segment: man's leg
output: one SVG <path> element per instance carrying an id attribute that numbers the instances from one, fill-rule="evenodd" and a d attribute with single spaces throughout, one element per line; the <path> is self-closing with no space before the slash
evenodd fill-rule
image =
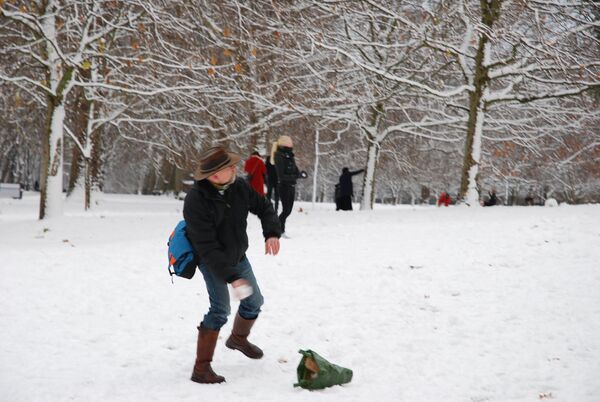
<path id="1" fill-rule="evenodd" d="M 200 263 L 199 268 L 204 278 L 209 298 L 210 305 L 208 313 L 205 315 L 201 324 L 204 327 L 215 330 L 219 330 L 227 321 L 227 317 L 231 314 L 230 298 L 227 286 L 227 283 L 213 274 L 204 263 Z"/>
<path id="2" fill-rule="evenodd" d="M 263 304 L 264 300 L 248 259 L 244 258 L 237 267 L 243 279 L 247 280 L 253 290 L 253 294 L 241 300 L 238 312 L 236 315 L 231 335 L 226 342 L 226 346 L 240 351 L 250 358 L 257 359 L 263 357 L 263 351 L 257 346 L 251 343 L 247 339 Z"/>
<path id="3" fill-rule="evenodd" d="M 198 336 L 196 360 L 191 378 L 193 382 L 204 383 L 220 383 L 225 381 L 225 378 L 215 373 L 212 369 L 211 364 L 220 328 L 227 322 L 227 317 L 230 313 L 230 308 L 229 295 L 226 283 L 213 275 L 208 269 L 205 264 L 200 263 L 199 268 L 203 275 L 209 296 L 210 306 L 209 311 L 198 328 L 199 332 Z"/>

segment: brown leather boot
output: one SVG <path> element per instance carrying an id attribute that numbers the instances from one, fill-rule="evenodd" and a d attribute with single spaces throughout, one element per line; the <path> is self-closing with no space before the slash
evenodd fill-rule
<path id="1" fill-rule="evenodd" d="M 238 312 L 236 315 L 231 335 L 226 342 L 226 346 L 231 349 L 235 349 L 240 351 L 248 357 L 254 359 L 260 359 L 263 355 L 263 351 L 258 347 L 252 343 L 248 342 L 247 338 L 253 325 L 256 320 L 247 320 L 241 317 Z"/>
<path id="2" fill-rule="evenodd" d="M 192 381 L 199 383 L 220 383 L 225 381 L 224 377 L 216 374 L 212 369 L 210 364 L 212 360 L 219 332 L 218 330 L 212 330 L 201 326 L 197 328 L 199 331 L 197 345 L 197 355 L 191 378 Z"/>

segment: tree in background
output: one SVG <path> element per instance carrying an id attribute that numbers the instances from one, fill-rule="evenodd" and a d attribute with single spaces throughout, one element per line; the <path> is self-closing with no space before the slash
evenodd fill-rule
<path id="1" fill-rule="evenodd" d="M 62 215 L 64 131 L 78 143 L 77 137 L 65 126 L 68 101 L 71 91 L 85 71 L 92 68 L 93 58 L 102 52 L 103 40 L 121 30 L 133 29 L 136 21 L 145 11 L 137 2 L 117 2 L 95 3 L 75 1 L 60 2 L 55 0 L 29 2 L 3 2 L 0 9 L 2 17 L 0 29 L 5 35 L 1 54 L 9 54 L 17 59 L 15 64 L 2 64 L 0 79 L 18 86 L 33 99 L 44 104 L 46 111 L 46 125 L 42 139 L 43 147 L 40 180 L 40 219 Z M 81 147 L 84 154 L 89 153 L 90 148 Z"/>
<path id="2" fill-rule="evenodd" d="M 591 17 L 592 6 L 583 2 L 560 3 L 540 1 L 467 1 L 451 3 L 440 2 L 432 10 L 432 18 L 440 21 L 438 14 L 444 14 L 451 23 L 435 24 L 428 34 L 427 44 L 453 59 L 460 66 L 464 82 L 469 86 L 468 117 L 460 196 L 468 205 L 479 205 L 479 190 L 478 181 L 482 159 L 484 135 L 490 138 L 518 137 L 528 142 L 539 133 L 508 130 L 511 119 L 518 120 L 523 118 L 522 113 L 512 114 L 514 103 L 526 104 L 541 111 L 551 104 L 552 99 L 576 96 L 599 86 L 598 41 L 593 39 L 591 33 L 598 27 Z M 559 113 L 569 113 L 564 104 Z M 538 127 L 545 130 L 546 124 Z"/>
<path id="3" fill-rule="evenodd" d="M 62 158 L 66 161 L 69 190 L 85 188 L 85 206 L 89 208 L 91 188 L 144 193 L 180 191 L 202 147 L 223 142 L 244 155 L 257 148 L 263 153 L 280 134 L 293 136 L 299 165 L 314 177 L 299 184 L 297 194 L 304 199 L 328 200 L 343 165 L 367 169 L 359 197 L 363 210 L 372 208 L 374 200 L 418 199 L 423 185 L 432 194 L 459 190 L 470 205 L 478 205 L 479 186 L 504 186 L 514 192 L 532 185 L 571 200 L 588 200 L 597 189 L 598 101 L 593 91 L 599 80 L 597 2 L 488 1 L 347 1 L 329 2 L 302 0 L 290 4 L 268 1 L 111 1 L 91 3 L 77 0 L 25 2 L 0 0 L 0 86 L 8 113 L 0 118 L 0 178 L 34 183 L 33 169 L 41 163 L 37 147 L 45 137 L 48 151 L 41 173 L 49 172 L 40 208 L 62 197 Z M 54 38 L 43 31 L 54 17 Z M 54 69 L 49 69 L 48 48 L 54 51 Z M 43 115 L 49 116 L 44 130 Z"/>

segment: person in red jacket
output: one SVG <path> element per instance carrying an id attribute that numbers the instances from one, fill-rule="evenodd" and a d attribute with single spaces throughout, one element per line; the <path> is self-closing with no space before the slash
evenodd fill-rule
<path id="1" fill-rule="evenodd" d="M 249 182 L 251 186 L 259 195 L 263 196 L 265 195 L 264 186 L 264 178 L 267 171 L 265 164 L 257 151 L 254 151 L 248 160 L 247 159 L 244 165 L 244 171 L 247 173 Z"/>
<path id="2" fill-rule="evenodd" d="M 443 205 L 447 207 L 451 203 L 451 199 L 450 195 L 445 192 L 442 192 L 438 200 L 437 204 L 438 206 L 442 206 Z"/>

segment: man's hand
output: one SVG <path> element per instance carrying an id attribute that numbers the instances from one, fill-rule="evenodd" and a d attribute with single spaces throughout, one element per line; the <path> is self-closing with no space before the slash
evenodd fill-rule
<path id="1" fill-rule="evenodd" d="M 265 254 L 269 254 L 276 255 L 278 254 L 280 248 L 280 244 L 279 239 L 275 237 L 271 237 L 266 240 L 265 245 Z"/>

